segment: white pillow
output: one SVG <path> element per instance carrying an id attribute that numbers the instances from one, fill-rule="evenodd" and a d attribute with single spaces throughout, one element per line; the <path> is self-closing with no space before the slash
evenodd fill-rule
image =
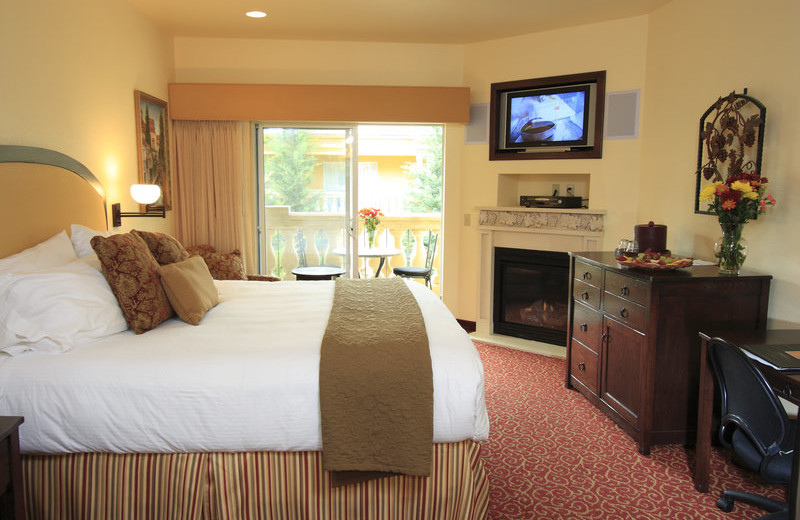
<path id="1" fill-rule="evenodd" d="M 112 232 L 94 230 L 85 226 L 76 224 L 71 224 L 70 239 L 75 252 L 78 258 L 82 258 L 95 253 L 90 243 L 91 239 L 95 236 L 99 235 L 105 237 L 109 236 Z"/>
<path id="2" fill-rule="evenodd" d="M 127 329 L 127 324 L 118 303 L 103 274 L 81 261 L 76 261 L 67 265 L 45 271 L 0 274 L 0 351 L 12 355 L 28 351 L 49 352 L 62 352 L 82 343 L 101 338 Z"/>
<path id="3" fill-rule="evenodd" d="M 42 269 L 61 266 L 77 260 L 73 246 L 65 231 L 62 231 L 52 237 L 30 248 L 0 260 L 0 273 L 29 272 L 36 269 Z"/>
<path id="4" fill-rule="evenodd" d="M 102 265 L 99 259 L 96 254 L 92 254 L 78 259 L 77 262 L 79 262 L 89 266 L 98 271 L 102 273 Z"/>

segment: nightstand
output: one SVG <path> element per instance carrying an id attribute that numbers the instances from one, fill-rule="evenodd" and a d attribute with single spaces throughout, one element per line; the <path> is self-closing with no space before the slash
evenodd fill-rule
<path id="1" fill-rule="evenodd" d="M 22 472 L 18 430 L 19 426 L 23 421 L 23 417 L 0 416 L 0 517 L 4 520 L 21 519 L 25 518 L 22 479 Z"/>

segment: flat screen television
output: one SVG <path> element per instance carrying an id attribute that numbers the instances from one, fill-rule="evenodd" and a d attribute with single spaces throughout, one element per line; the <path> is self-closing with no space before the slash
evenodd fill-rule
<path id="1" fill-rule="evenodd" d="M 571 75 L 492 84 L 492 91 L 490 120 L 490 159 L 585 158 L 602 157 L 602 121 L 604 102 L 605 71 Z"/>

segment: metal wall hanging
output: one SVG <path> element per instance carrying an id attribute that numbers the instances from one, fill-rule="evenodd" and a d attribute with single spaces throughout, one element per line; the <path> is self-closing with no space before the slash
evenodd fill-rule
<path id="1" fill-rule="evenodd" d="M 724 181 L 731 175 L 742 172 L 762 174 L 761 167 L 766 109 L 764 105 L 754 98 L 747 95 L 747 88 L 742 95 L 731 92 L 727 97 L 721 97 L 701 116 L 699 128 L 698 162 L 695 198 L 695 213 L 711 214 L 703 202 L 703 208 L 699 199 L 700 191 L 709 183 Z"/>

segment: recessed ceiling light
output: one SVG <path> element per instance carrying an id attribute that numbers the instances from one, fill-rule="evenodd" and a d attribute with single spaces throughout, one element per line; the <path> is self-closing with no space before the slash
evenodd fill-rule
<path id="1" fill-rule="evenodd" d="M 246 16 L 253 18 L 263 18 L 267 16 L 267 13 L 266 13 L 262 11 L 248 11 L 250 12 L 246 12 Z"/>

